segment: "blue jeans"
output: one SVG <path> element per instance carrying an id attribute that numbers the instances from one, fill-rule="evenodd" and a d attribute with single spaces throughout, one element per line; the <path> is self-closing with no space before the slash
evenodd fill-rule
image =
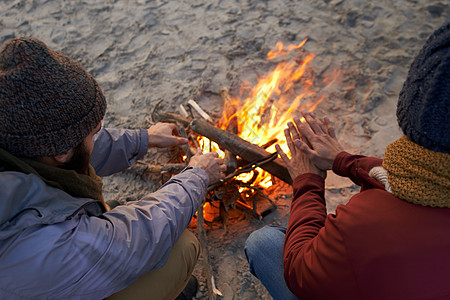
<path id="1" fill-rule="evenodd" d="M 252 233 L 251 233 L 246 242 L 244 250 L 250 267 L 250 272 L 257 277 L 266 288 L 270 294 L 275 300 L 279 299 L 283 300 L 292 299 L 298 299 L 288 288 L 284 280 L 283 265 L 283 245 L 286 232 L 286 228 L 275 226 L 266 226 Z"/>

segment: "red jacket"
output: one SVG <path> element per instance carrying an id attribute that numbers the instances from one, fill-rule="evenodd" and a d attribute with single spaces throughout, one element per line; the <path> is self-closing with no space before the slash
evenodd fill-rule
<path id="1" fill-rule="evenodd" d="M 337 156 L 332 169 L 336 174 L 348 177 L 361 187 L 361 192 L 351 198 L 348 204 L 339 206 L 335 215 L 326 215 L 324 195 L 324 181 L 320 176 L 313 174 L 303 174 L 294 179 L 294 195 L 284 247 L 284 274 L 288 287 L 301 299 L 426 299 L 450 299 L 450 209 L 426 207 L 409 203 L 396 197 L 385 190 L 383 186 L 367 174 L 372 167 L 381 165 L 382 159 L 353 155 L 343 152 Z"/>

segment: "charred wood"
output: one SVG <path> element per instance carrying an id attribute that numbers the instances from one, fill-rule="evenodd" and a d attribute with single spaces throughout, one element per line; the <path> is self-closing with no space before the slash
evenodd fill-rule
<path id="1" fill-rule="evenodd" d="M 230 151 L 235 155 L 240 157 L 247 161 L 252 161 L 260 159 L 263 159 L 271 154 L 260 147 L 247 141 L 232 133 L 214 126 L 203 120 L 196 119 L 192 121 L 190 125 L 192 130 L 199 134 L 204 136 L 214 141 L 222 147 Z M 280 158 L 278 158 L 261 166 L 261 168 L 289 184 L 292 184 L 292 180 L 284 163 Z"/>
<path id="2" fill-rule="evenodd" d="M 152 117 L 153 121 L 158 122 L 176 122 L 181 124 L 185 126 L 188 126 L 192 120 L 193 119 L 183 117 L 183 116 L 174 113 L 158 111 L 157 113 L 156 109 L 154 112 L 153 110 Z"/>

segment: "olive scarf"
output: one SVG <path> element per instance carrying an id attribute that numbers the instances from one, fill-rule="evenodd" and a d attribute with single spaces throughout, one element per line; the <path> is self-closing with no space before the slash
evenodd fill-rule
<path id="1" fill-rule="evenodd" d="M 27 174 L 34 174 L 43 180 L 47 184 L 64 191 L 74 197 L 83 197 L 101 201 L 104 205 L 106 211 L 106 207 L 102 194 L 102 180 L 96 175 L 93 167 L 89 164 L 89 175 L 84 175 L 80 174 L 73 170 L 67 170 L 49 165 L 32 159 L 24 158 L 19 158 L 0 147 L 0 166 L 4 167 L 6 171 L 15 171 Z"/>
<path id="2" fill-rule="evenodd" d="M 387 170 L 388 174 L 388 181 L 394 195 L 411 203 L 434 207 L 450 207 L 450 155 L 446 153 L 431 151 L 409 140 L 407 136 L 403 136 L 388 146 L 383 161 L 383 168 Z"/>

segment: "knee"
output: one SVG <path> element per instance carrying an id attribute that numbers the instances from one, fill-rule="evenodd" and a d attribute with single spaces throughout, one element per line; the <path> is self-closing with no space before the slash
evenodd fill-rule
<path id="1" fill-rule="evenodd" d="M 262 228 L 253 232 L 249 236 L 246 241 L 244 250 L 248 258 L 254 255 L 259 255 L 267 249 L 270 253 L 274 247 L 278 248 L 283 246 L 284 239 L 285 233 L 285 229 L 280 227 L 272 226 L 266 226 Z"/>
<path id="2" fill-rule="evenodd" d="M 192 232 L 185 230 L 179 239 L 174 248 L 179 248 L 176 250 L 180 250 L 184 259 L 189 265 L 189 269 L 193 269 L 200 255 L 200 250 L 201 248 L 198 240 Z"/>
<path id="3" fill-rule="evenodd" d="M 266 227 L 264 227 L 251 233 L 247 239 L 245 243 L 245 245 L 244 249 L 247 255 L 251 255 L 257 251 L 267 238 L 266 231 Z"/>

